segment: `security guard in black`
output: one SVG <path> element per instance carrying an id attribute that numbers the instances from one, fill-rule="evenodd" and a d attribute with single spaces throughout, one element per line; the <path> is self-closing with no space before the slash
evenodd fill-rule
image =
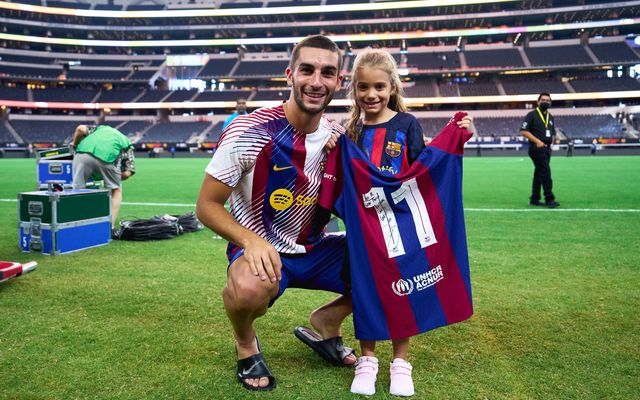
<path id="1" fill-rule="evenodd" d="M 527 114 L 521 128 L 520 132 L 529 142 L 529 148 L 528 153 L 534 164 L 534 173 L 532 185 L 532 190 L 530 198 L 530 205 L 539 206 L 545 205 L 550 208 L 554 208 L 560 205 L 555 200 L 553 192 L 550 164 L 551 152 L 551 145 L 555 137 L 555 125 L 553 117 L 548 110 L 551 104 L 551 96 L 547 93 L 541 93 L 538 99 L 536 108 Z M 541 202 L 540 191 L 541 187 L 543 191 L 545 202 Z"/>

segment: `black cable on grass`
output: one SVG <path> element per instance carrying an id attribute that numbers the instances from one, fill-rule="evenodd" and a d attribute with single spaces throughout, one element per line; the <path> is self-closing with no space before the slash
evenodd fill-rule
<path id="1" fill-rule="evenodd" d="M 204 229 L 203 225 L 199 222 L 192 211 L 183 215 L 171 215 L 155 216 L 150 219 L 144 219 L 124 220 L 120 222 L 118 229 L 114 230 L 112 237 L 119 240 L 140 241 L 159 240 L 170 239 L 186 232 L 194 232 Z"/>

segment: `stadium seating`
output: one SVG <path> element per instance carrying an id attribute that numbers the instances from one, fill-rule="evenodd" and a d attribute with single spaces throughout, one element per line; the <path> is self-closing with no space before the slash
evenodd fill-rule
<path id="1" fill-rule="evenodd" d="M 26 87 L 22 86 L 10 87 L 0 86 L 0 99 L 9 100 L 13 100 L 26 101 L 28 100 Z"/>
<path id="2" fill-rule="evenodd" d="M 221 121 L 217 123 L 216 123 L 206 136 L 205 142 L 214 143 L 216 143 L 219 139 L 222 133 L 222 128 L 224 123 L 225 122 Z"/>
<path id="3" fill-rule="evenodd" d="M 435 90 L 435 86 L 433 80 L 420 80 L 415 82 L 414 86 L 405 86 L 404 88 L 405 96 L 409 98 L 416 97 L 436 97 L 437 94 Z"/>
<path id="4" fill-rule="evenodd" d="M 194 100 L 195 101 L 235 101 L 241 98 L 248 99 L 252 93 L 252 91 L 246 90 L 230 90 L 228 91 L 205 91 L 198 94 Z"/>
<path id="5" fill-rule="evenodd" d="M 126 90 L 120 89 L 116 89 L 112 90 L 103 90 L 98 98 L 97 102 L 103 103 L 112 102 L 116 103 L 125 102 L 131 102 L 138 96 L 142 94 L 142 91 L 139 89 L 130 89 Z"/>
<path id="6" fill-rule="evenodd" d="M 530 61 L 532 66 L 570 65 L 582 65 L 593 64 L 593 62 L 582 46 L 578 45 L 568 45 L 566 46 L 555 46 L 533 47 L 526 48 L 525 51 Z"/>
<path id="7" fill-rule="evenodd" d="M 639 60 L 638 55 L 632 51 L 626 43 L 622 42 L 616 42 L 612 43 L 591 43 L 589 46 L 592 51 L 601 62 L 614 62 L 637 61 Z"/>
<path id="8" fill-rule="evenodd" d="M 488 137 L 515 137 L 520 136 L 520 129 L 522 122 L 524 119 L 524 115 L 521 117 L 482 117 L 474 118 L 474 123 L 478 135 Z"/>
<path id="9" fill-rule="evenodd" d="M 212 58 L 208 62 L 198 74 L 198 77 L 202 78 L 221 77 L 230 75 L 231 70 L 235 65 L 239 61 L 235 58 L 231 59 L 225 58 L 226 59 Z"/>
<path id="10" fill-rule="evenodd" d="M 168 102 L 177 102 L 190 101 L 196 94 L 197 96 L 197 91 L 193 90 L 177 90 L 177 91 L 170 92 L 172 93 L 163 101 Z"/>
<path id="11" fill-rule="evenodd" d="M 92 89 L 59 88 L 48 88 L 44 89 L 33 89 L 33 97 L 34 101 L 53 102 L 74 102 L 87 103 L 92 101 L 97 96 L 98 92 Z"/>
<path id="12" fill-rule="evenodd" d="M 445 127 L 448 122 L 449 122 L 450 118 L 418 118 L 418 122 L 419 122 L 423 129 L 423 135 L 432 138 Z"/>
<path id="13" fill-rule="evenodd" d="M 252 100 L 264 101 L 271 100 L 285 100 L 289 98 L 290 92 L 289 88 L 281 88 L 279 89 L 261 90 L 259 89 L 256 93 Z"/>
<path id="14" fill-rule="evenodd" d="M 572 138 L 577 138 L 590 139 L 603 137 L 604 138 L 609 138 L 624 137 L 624 129 L 623 125 L 610 115 L 602 115 L 574 116 L 555 116 L 556 127 L 562 129 L 566 136 Z"/>
<path id="15" fill-rule="evenodd" d="M 508 95 L 529 94 L 538 94 L 544 92 L 551 93 L 552 95 L 555 93 L 566 93 L 569 91 L 562 82 L 558 80 L 546 80 L 524 79 L 513 80 L 507 79 L 502 79 L 501 82 L 506 94 Z"/>
<path id="16" fill-rule="evenodd" d="M 16 140 L 9 130 L 9 129 L 5 124 L 4 122 L 0 122 L 0 143 L 12 143 L 16 142 Z"/>
<path id="17" fill-rule="evenodd" d="M 496 84 L 488 82 L 487 83 L 479 82 L 468 82 L 466 83 L 459 83 L 458 86 L 460 95 L 465 96 L 485 96 L 498 95 L 500 94 L 496 85 Z"/>
<path id="18" fill-rule="evenodd" d="M 0 65 L 0 76 L 9 76 L 27 78 L 56 79 L 62 74 L 62 67 L 52 68 L 41 68 L 30 66 Z"/>
<path id="19" fill-rule="evenodd" d="M 67 74 L 67 79 L 72 80 L 92 81 L 96 80 L 105 81 L 120 81 L 125 79 L 131 72 L 130 70 L 98 70 L 76 69 L 71 68 Z"/>
<path id="20" fill-rule="evenodd" d="M 283 76 L 284 72 L 288 65 L 288 60 L 281 60 L 265 61 L 262 60 L 258 61 L 242 61 L 233 74 L 233 76 Z"/>
<path id="21" fill-rule="evenodd" d="M 628 77 L 620 77 L 622 78 L 602 79 L 578 79 L 570 81 L 571 86 L 575 89 L 576 92 L 596 92 L 617 91 L 640 90 L 640 83 L 635 79 Z"/>
<path id="22" fill-rule="evenodd" d="M 467 51 L 464 52 L 466 62 L 469 68 L 487 68 L 492 67 L 496 68 L 503 67 L 524 67 L 525 65 L 523 60 L 518 50 L 516 49 L 497 49 L 493 50 L 489 48 L 483 50 Z"/>
<path id="23" fill-rule="evenodd" d="M 172 91 L 164 90 L 148 90 L 148 91 L 144 93 L 145 94 L 136 101 L 138 102 L 158 102 L 169 95 Z"/>
<path id="24" fill-rule="evenodd" d="M 156 142 L 169 143 L 185 143 L 191 136 L 201 134 L 210 124 L 209 122 L 170 122 L 168 123 L 159 123 L 150 127 L 139 142 L 142 143 L 152 143 Z"/>
<path id="25" fill-rule="evenodd" d="M 53 143 L 57 144 L 68 143 L 76 127 L 81 124 L 88 124 L 86 120 L 79 121 L 29 120 L 12 120 L 10 123 L 14 129 L 22 138 L 26 143 Z"/>
<path id="26" fill-rule="evenodd" d="M 421 70 L 444 70 L 460 69 L 460 60 L 458 54 L 454 52 L 438 52 L 436 53 L 411 53 L 407 54 L 407 66 L 410 68 L 417 68 Z"/>
<path id="27" fill-rule="evenodd" d="M 115 127 L 121 132 L 127 136 L 132 137 L 136 136 L 147 129 L 151 124 L 147 121 L 128 121 L 123 124 L 118 126 L 114 126 L 114 124 L 109 124 Z"/>

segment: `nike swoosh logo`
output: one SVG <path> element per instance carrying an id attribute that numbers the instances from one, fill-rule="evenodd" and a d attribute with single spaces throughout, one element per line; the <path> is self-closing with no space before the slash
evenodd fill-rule
<path id="1" fill-rule="evenodd" d="M 243 369 L 242 371 L 242 375 L 246 375 L 250 373 L 253 369 L 261 363 L 260 361 L 256 361 L 249 369 Z"/>
<path id="2" fill-rule="evenodd" d="M 274 165 L 273 170 L 276 171 L 280 171 L 292 168 L 294 167 L 292 166 L 278 167 L 277 165 Z"/>

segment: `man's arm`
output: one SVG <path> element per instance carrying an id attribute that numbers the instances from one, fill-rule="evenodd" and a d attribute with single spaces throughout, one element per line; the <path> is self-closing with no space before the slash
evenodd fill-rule
<path id="1" fill-rule="evenodd" d="M 543 142 L 532 134 L 528 129 L 532 126 L 533 122 L 533 113 L 528 113 L 525 119 L 519 132 L 530 142 L 535 144 L 537 148 L 542 148 L 545 146 Z"/>
<path id="2" fill-rule="evenodd" d="M 196 213 L 199 220 L 205 225 L 225 239 L 234 243 L 244 249 L 244 256 L 250 266 L 252 273 L 264 280 L 268 278 L 273 282 L 279 281 L 281 277 L 281 263 L 280 256 L 272 245 L 254 232 L 240 225 L 224 206 L 231 194 L 233 189 L 209 175 L 205 174 L 196 205 Z"/>
<path id="3" fill-rule="evenodd" d="M 133 146 L 130 146 L 122 155 L 121 178 L 123 181 L 135 174 L 135 155 Z"/>
<path id="4" fill-rule="evenodd" d="M 521 134 L 531 142 L 535 144 L 537 148 L 542 148 L 545 146 L 544 142 L 543 142 L 536 137 L 529 131 L 525 130 L 520 130 Z"/>

